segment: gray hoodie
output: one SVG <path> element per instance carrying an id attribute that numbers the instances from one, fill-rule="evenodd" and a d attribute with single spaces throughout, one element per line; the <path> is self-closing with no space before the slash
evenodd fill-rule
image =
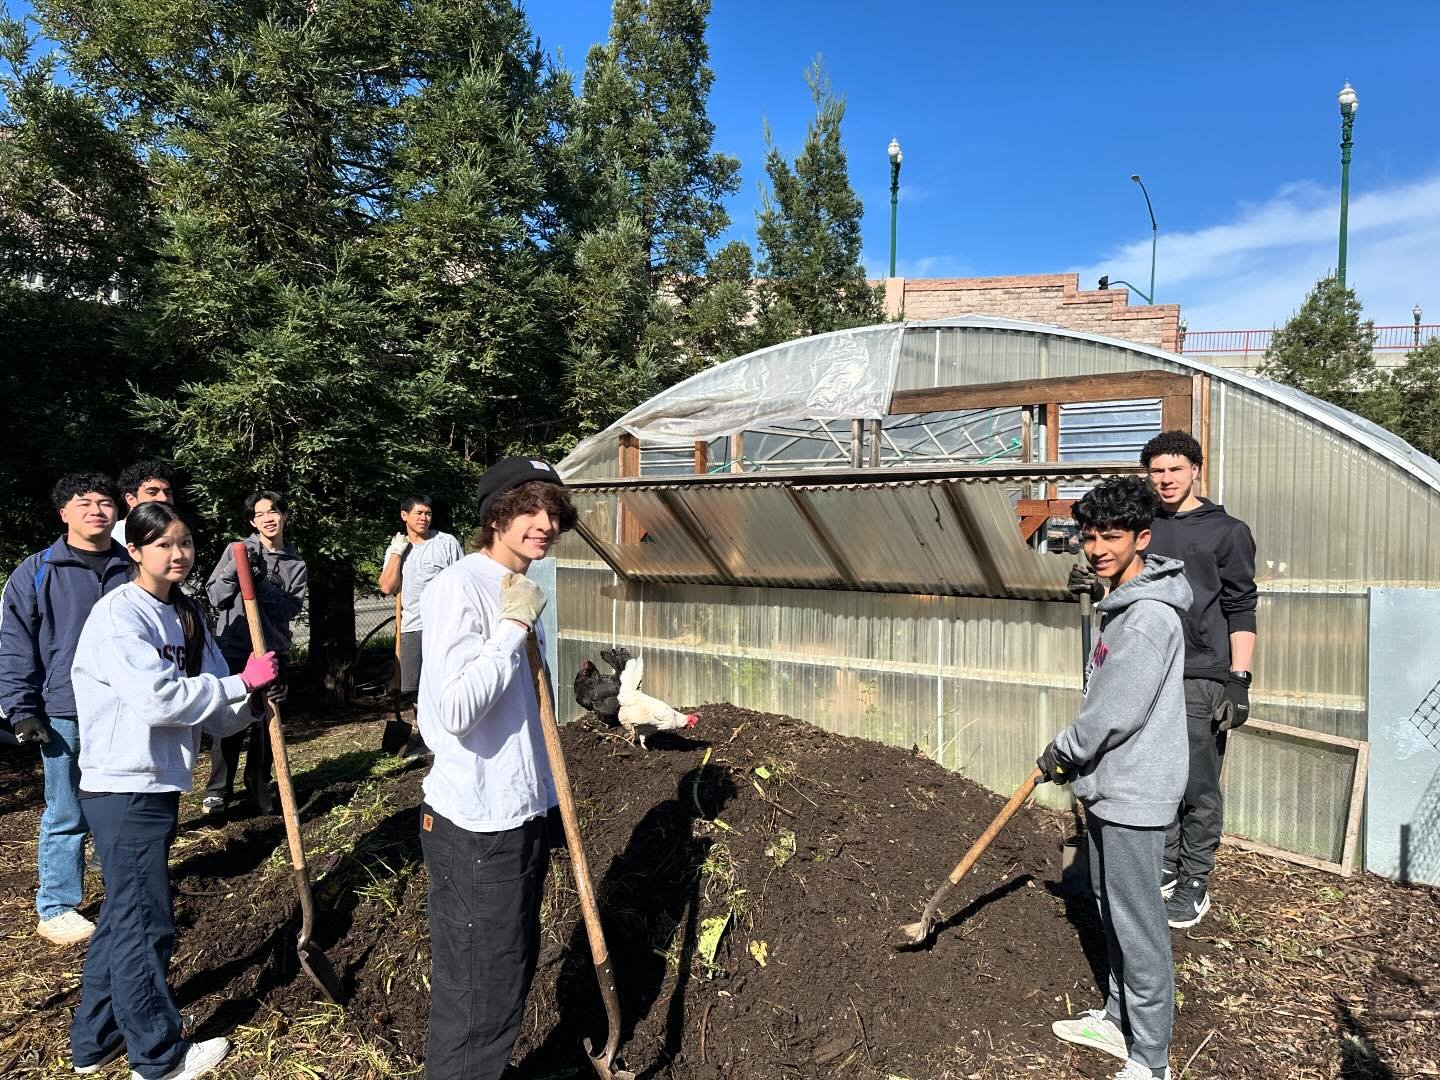
<path id="1" fill-rule="evenodd" d="M 287 544 L 274 551 L 264 547 L 257 532 L 244 540 L 247 546 L 262 554 L 267 574 L 255 581 L 256 597 L 267 647 L 281 654 L 289 653 L 292 645 L 291 622 L 302 611 L 308 582 L 307 566 L 293 547 Z M 251 644 L 230 543 L 226 544 L 220 560 L 207 581 L 207 595 L 218 612 L 216 636 L 225 659 L 233 665 L 251 653 Z"/>
<path id="2" fill-rule="evenodd" d="M 1141 574 L 1112 592 L 1096 606 L 1102 617 L 1100 634 L 1089 662 L 1089 680 L 1083 705 L 1075 722 L 1056 736 L 1056 749 L 1076 767 L 1075 796 L 1100 818 L 1116 824 L 1145 827 L 1165 826 L 1173 819 L 1188 777 L 1188 743 L 1183 682 L 1185 649 L 1181 618 L 1193 599 L 1181 560 L 1156 556 L 1147 558 Z"/>

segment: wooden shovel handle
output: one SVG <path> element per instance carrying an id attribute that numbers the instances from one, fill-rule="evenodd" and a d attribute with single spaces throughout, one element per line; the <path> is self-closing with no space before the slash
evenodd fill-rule
<path id="1" fill-rule="evenodd" d="M 274 760 L 283 816 L 293 867 L 297 871 L 305 871 L 306 863 L 300 831 L 297 806 L 290 773 L 281 717 L 277 704 L 267 699 L 265 703 L 268 726 L 268 736 Z M 265 640 L 246 545 L 243 541 L 231 544 L 231 550 L 250 635 L 253 653 L 258 656 L 268 651 Z"/>
<path id="2" fill-rule="evenodd" d="M 973 866 L 1010 819 L 1029 797 L 1044 774 L 1037 768 L 1030 775 L 1016 790 L 995 818 L 952 871 L 948 878 L 951 884 L 957 884 Z"/>

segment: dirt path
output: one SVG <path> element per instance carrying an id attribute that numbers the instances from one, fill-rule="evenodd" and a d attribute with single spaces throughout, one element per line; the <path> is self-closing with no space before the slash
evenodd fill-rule
<path id="1" fill-rule="evenodd" d="M 1034 809 L 1020 812 L 960 888 L 931 949 L 898 954 L 887 943 L 894 926 L 914 918 L 941 877 L 1004 801 L 924 759 L 784 718 L 707 705 L 694 732 L 654 739 L 648 754 L 583 723 L 564 732 L 622 997 L 625 1065 L 650 1078 L 892 1077 L 913 1080 L 1037 1076 L 1108 1077 L 1118 1062 L 1055 1042 L 1049 1021 L 1096 1004 L 1101 955 L 1091 903 L 1058 895 L 1059 849 L 1070 819 Z M 423 767 L 402 767 L 375 754 L 381 719 L 362 715 L 343 725 L 293 724 L 297 779 L 322 912 L 319 941 L 355 991 L 346 1010 L 316 1005 L 293 957 L 294 900 L 277 819 L 246 818 L 215 828 L 200 820 L 195 796 L 185 799 L 174 872 L 179 940 L 171 981 L 200 1034 L 230 1033 L 239 1046 L 223 1076 L 418 1076 L 424 1045 L 429 954 L 416 818 Z M 1362 877 L 1348 881 L 1225 849 L 1214 883 L 1215 914 L 1175 940 L 1180 993 L 1173 1063 L 1177 1072 L 1196 1051 L 1190 1077 L 1398 1077 L 1439 1075 L 1440 893 Z M 83 952 L 52 949 L 34 937 L 31 910 L 39 765 L 31 756 L 0 760 L 0 1076 L 66 1076 L 66 1030 Z M 604 1022 L 563 854 L 552 865 L 541 962 L 515 1058 L 517 1077 L 588 1077 L 579 1039 L 604 1037 Z"/>

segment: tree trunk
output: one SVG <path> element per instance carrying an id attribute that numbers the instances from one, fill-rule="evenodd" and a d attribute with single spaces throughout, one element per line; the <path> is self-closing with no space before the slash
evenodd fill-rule
<path id="1" fill-rule="evenodd" d="M 310 626 L 309 667 L 312 685 L 316 687 L 321 701 L 328 705 L 348 705 L 351 699 L 353 670 L 356 654 L 354 601 L 355 581 L 353 565 L 348 559 L 308 557 Z"/>

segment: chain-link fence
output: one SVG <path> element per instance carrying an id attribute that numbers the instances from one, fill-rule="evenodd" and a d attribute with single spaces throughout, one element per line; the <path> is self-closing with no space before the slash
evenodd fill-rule
<path id="1" fill-rule="evenodd" d="M 1432 747 L 1440 751 L 1440 682 L 1439 681 L 1425 696 L 1411 715 L 1410 720 Z"/>

